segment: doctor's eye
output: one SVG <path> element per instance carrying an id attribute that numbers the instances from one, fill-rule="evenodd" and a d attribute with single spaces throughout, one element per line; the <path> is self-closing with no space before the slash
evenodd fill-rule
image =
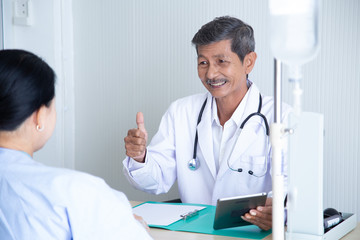
<path id="1" fill-rule="evenodd" d="M 228 61 L 223 59 L 219 59 L 218 62 L 218 64 L 223 64 L 228 63 Z"/>
<path id="2" fill-rule="evenodd" d="M 208 62 L 206 61 L 199 61 L 198 64 L 200 66 L 204 66 L 208 64 Z"/>

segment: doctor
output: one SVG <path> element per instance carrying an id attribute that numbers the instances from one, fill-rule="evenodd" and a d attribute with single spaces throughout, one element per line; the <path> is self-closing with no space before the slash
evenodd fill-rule
<path id="1" fill-rule="evenodd" d="M 198 57 L 197 62 L 198 75 L 208 92 L 186 97 L 173 102 L 162 118 L 159 129 L 148 147 L 143 114 L 138 112 L 136 119 L 138 128 L 129 130 L 128 135 L 124 138 L 127 158 L 123 162 L 125 174 L 132 185 L 145 192 L 156 194 L 166 193 L 177 179 L 181 200 L 185 203 L 199 203 L 216 205 L 217 199 L 221 198 L 265 192 L 270 193 L 272 189 L 269 132 L 268 126 L 273 120 L 273 99 L 262 95 L 256 85 L 247 78 L 255 64 L 257 56 L 254 50 L 255 45 L 253 28 L 238 19 L 230 17 L 219 17 L 204 25 L 195 35 L 192 41 L 196 48 Z M 271 229 L 272 215 L 271 198 L 268 198 L 266 206 L 251 210 L 250 214 L 246 214 L 243 218 L 265 230 Z M 284 105 L 283 112 L 288 112 L 288 108 Z M 285 163 L 283 169 L 287 168 Z"/>

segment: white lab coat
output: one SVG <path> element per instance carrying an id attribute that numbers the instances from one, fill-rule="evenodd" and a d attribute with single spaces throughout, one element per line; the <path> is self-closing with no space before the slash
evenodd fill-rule
<path id="1" fill-rule="evenodd" d="M 231 146 L 225 150 L 230 157 L 228 163 L 236 170 L 239 166 L 245 170 L 241 173 L 230 170 L 226 161 L 222 161 L 217 173 L 213 153 L 211 106 L 212 97 L 210 93 L 206 93 L 186 97 L 173 102 L 162 118 L 159 129 L 147 149 L 145 163 L 139 163 L 128 157 L 123 162 L 125 174 L 132 185 L 138 189 L 150 193 L 157 194 L 166 193 L 177 179 L 181 201 L 185 203 L 199 203 L 216 205 L 216 201 L 220 198 L 265 192 L 269 193 L 272 189 L 271 170 L 271 160 L 266 161 L 264 155 L 265 135 L 264 131 L 260 130 L 264 124 L 260 117 L 252 117 L 246 124 L 237 140 L 233 151 Z M 253 83 L 247 92 L 248 96 L 241 122 L 251 113 L 257 112 L 259 101 L 259 90 Z M 273 121 L 273 98 L 263 96 L 261 113 L 265 115 L 270 125 Z M 198 130 L 198 136 L 197 157 L 200 162 L 200 166 L 197 170 L 193 171 L 188 168 L 188 161 L 192 159 L 196 129 Z M 268 165 L 266 175 L 259 178 L 248 174 L 247 171 L 264 172 L 266 162 Z M 199 112 L 206 97 L 207 103 L 203 113 L 201 122 L 196 127 Z M 284 123 L 290 108 L 283 103 L 283 119 Z M 286 161 L 283 159 L 283 167 L 285 178 L 285 190 L 286 188 Z"/>

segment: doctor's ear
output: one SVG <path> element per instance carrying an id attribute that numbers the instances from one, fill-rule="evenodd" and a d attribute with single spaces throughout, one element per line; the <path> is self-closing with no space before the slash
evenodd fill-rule
<path id="1" fill-rule="evenodd" d="M 246 74 L 249 74 L 252 70 L 255 64 L 255 62 L 257 58 L 257 54 L 255 52 L 251 52 L 249 53 L 244 57 L 243 64 L 245 68 Z"/>

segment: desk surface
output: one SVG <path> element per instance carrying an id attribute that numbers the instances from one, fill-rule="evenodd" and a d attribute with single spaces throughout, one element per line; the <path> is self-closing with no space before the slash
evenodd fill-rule
<path id="1" fill-rule="evenodd" d="M 241 238 L 229 237 L 221 236 L 205 234 L 186 232 L 174 231 L 162 229 L 155 228 L 151 228 L 150 231 L 151 236 L 156 240 L 169 240 L 167 239 L 176 240 L 185 240 L 183 239 L 190 240 L 240 240 L 245 238 Z M 359 222 L 356 228 L 352 231 L 342 238 L 342 240 L 356 240 L 360 239 L 360 222 Z M 130 201 L 131 205 L 135 206 L 141 203 L 142 202 L 134 201 Z M 272 236 L 270 235 L 263 239 L 264 240 L 272 240 Z"/>

